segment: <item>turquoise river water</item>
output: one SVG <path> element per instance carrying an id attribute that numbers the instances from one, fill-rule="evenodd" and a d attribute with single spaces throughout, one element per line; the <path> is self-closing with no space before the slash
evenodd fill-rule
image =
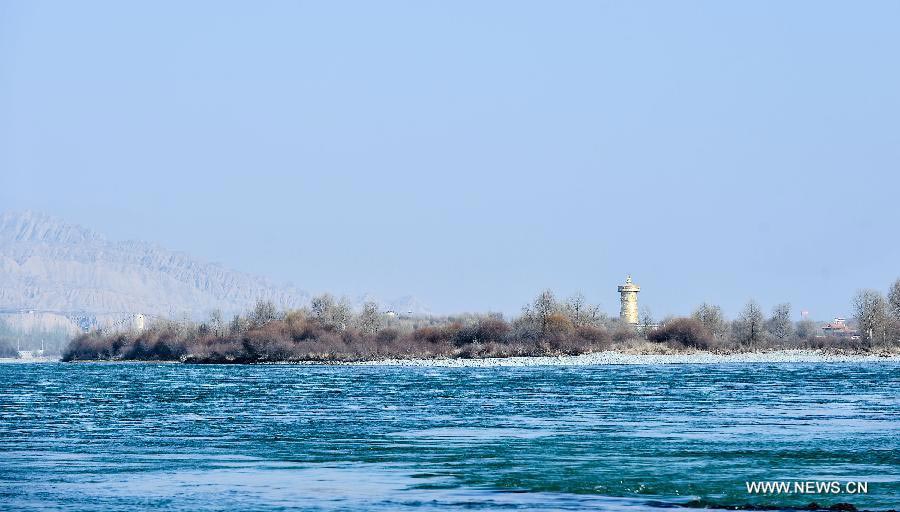
<path id="1" fill-rule="evenodd" d="M 0 364 L 0 510 L 404 510 L 651 510 L 755 506 L 791 510 L 814 502 L 824 507 L 846 502 L 862 510 L 900 509 L 900 364 L 887 362 L 568 367 L 426 368 L 379 366 L 197 366 L 174 364 Z M 748 493 L 747 481 L 837 482 L 839 492 Z M 868 492 L 859 494 L 851 482 L 865 483 Z"/>

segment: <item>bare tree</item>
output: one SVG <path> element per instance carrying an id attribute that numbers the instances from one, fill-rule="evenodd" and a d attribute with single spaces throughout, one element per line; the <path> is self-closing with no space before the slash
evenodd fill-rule
<path id="1" fill-rule="evenodd" d="M 325 317 L 330 308 L 332 308 L 335 303 L 334 297 L 327 293 L 311 298 L 311 309 L 314 316 L 320 320 L 324 320 Z"/>
<path id="2" fill-rule="evenodd" d="M 552 291 L 550 290 L 545 290 L 536 298 L 532 304 L 523 308 L 523 319 L 535 324 L 541 335 L 545 335 L 548 330 L 548 325 L 553 314 L 559 311 L 559 306 Z"/>
<path id="3" fill-rule="evenodd" d="M 749 345 L 754 345 L 764 341 L 765 337 L 764 320 L 764 316 L 761 309 L 757 303 L 753 301 L 749 301 L 739 316 L 733 323 L 733 334 L 738 342 Z"/>
<path id="4" fill-rule="evenodd" d="M 258 300 L 253 310 L 250 315 L 250 322 L 255 327 L 260 327 L 265 325 L 272 321 L 278 319 L 278 311 L 274 303 L 270 301 Z"/>
<path id="5" fill-rule="evenodd" d="M 646 335 L 656 326 L 656 322 L 653 316 L 652 312 L 648 307 L 644 306 L 641 310 L 640 325 L 639 325 L 641 334 Z"/>
<path id="6" fill-rule="evenodd" d="M 766 324 L 766 328 L 769 334 L 779 340 L 786 340 L 793 336 L 794 332 L 794 327 L 791 318 L 791 305 L 788 303 L 783 303 L 774 307 L 772 315 Z"/>
<path id="7" fill-rule="evenodd" d="M 368 334 L 374 334 L 380 330 L 383 325 L 383 318 L 379 311 L 378 305 L 374 302 L 369 301 L 363 304 L 362 310 L 356 319 L 357 328 L 363 333 Z"/>
<path id="8" fill-rule="evenodd" d="M 815 322 L 808 319 L 804 319 L 797 322 L 795 331 L 798 338 L 803 339 L 811 339 L 815 337 L 818 332 L 818 328 Z"/>
<path id="9" fill-rule="evenodd" d="M 577 293 L 569 298 L 564 305 L 563 308 L 566 314 L 574 326 L 582 325 L 583 316 L 586 305 L 586 300 L 582 293 Z"/>
<path id="10" fill-rule="evenodd" d="M 873 290 L 861 290 L 855 295 L 853 303 L 855 313 L 859 326 L 860 332 L 864 339 L 871 342 L 885 342 L 887 339 L 888 318 L 887 313 L 887 302 L 880 292 Z"/>
<path id="11" fill-rule="evenodd" d="M 708 331 L 712 333 L 717 340 L 723 340 L 727 338 L 728 332 L 728 325 L 720 306 L 703 303 L 691 314 L 692 318 L 699 321 Z"/>
<path id="12" fill-rule="evenodd" d="M 897 279 L 890 288 L 888 295 L 888 301 L 890 314 L 896 321 L 900 321 L 900 279 Z"/>
<path id="13" fill-rule="evenodd" d="M 888 295 L 888 306 L 889 318 L 887 331 L 889 339 L 896 341 L 900 341 L 900 279 L 897 279 L 890 288 Z"/>
<path id="14" fill-rule="evenodd" d="M 563 306 L 564 311 L 574 327 L 578 327 L 586 325 L 594 325 L 601 317 L 599 306 L 595 305 L 589 304 L 581 293 L 577 293 L 569 298 Z"/>
<path id="15" fill-rule="evenodd" d="M 224 334 L 224 327 L 225 327 L 222 310 L 218 309 L 214 309 L 210 314 L 209 320 L 208 324 L 211 331 L 215 336 L 220 336 Z"/>
<path id="16" fill-rule="evenodd" d="M 239 315 L 235 315 L 230 323 L 229 328 L 230 334 L 237 335 L 245 332 L 250 328 L 249 322 L 246 317 Z"/>
<path id="17" fill-rule="evenodd" d="M 347 327 L 351 316 L 351 308 L 344 299 L 338 302 L 328 293 L 312 298 L 311 307 L 314 316 L 323 326 L 336 329 L 343 330 Z"/>

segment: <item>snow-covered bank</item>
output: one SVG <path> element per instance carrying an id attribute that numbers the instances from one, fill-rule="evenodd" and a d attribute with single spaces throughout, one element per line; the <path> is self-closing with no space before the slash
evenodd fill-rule
<path id="1" fill-rule="evenodd" d="M 623 365 L 711 364 L 803 363 L 884 362 L 900 364 L 900 353 L 866 354 L 839 353 L 817 350 L 783 350 L 777 351 L 718 354 L 702 352 L 671 354 L 647 354 L 609 351 L 573 356 L 541 356 L 489 358 L 391 359 L 364 361 L 309 361 L 297 360 L 250 363 L 225 362 L 224 364 L 322 365 L 369 366 L 461 367 L 494 367 L 559 366 Z M 80 363 L 180 364 L 185 361 L 131 360 L 79 360 Z M 42 363 L 59 362 L 59 359 L 41 358 L 13 359 L 0 357 L 0 363 Z"/>
<path id="2" fill-rule="evenodd" d="M 691 364 L 746 363 L 811 363 L 834 362 L 891 362 L 900 363 L 900 355 L 896 354 L 883 356 L 870 354 L 862 355 L 829 353 L 815 350 L 787 350 L 766 352 L 725 354 L 716 354 L 705 352 L 686 354 L 648 355 L 627 354 L 619 352 L 603 352 L 573 356 L 543 357 L 520 357 L 477 359 L 396 359 L 336 364 L 446 367 L 542 366 L 630 365 Z"/>

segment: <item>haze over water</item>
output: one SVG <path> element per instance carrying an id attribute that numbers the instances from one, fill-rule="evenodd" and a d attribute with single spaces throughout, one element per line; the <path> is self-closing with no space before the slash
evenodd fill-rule
<path id="1" fill-rule="evenodd" d="M 651 510 L 697 500 L 704 504 L 788 506 L 845 502 L 870 510 L 896 509 L 900 494 L 900 373 L 897 363 L 865 363 L 483 368 L 433 368 L 294 366 L 194 366 L 170 364 L 2 364 L 0 375 L 0 510 L 131 510 L 137 508 L 176 510 L 378 510 L 415 509 L 563 510 L 587 507 L 606 510 Z M 868 495 L 773 497 L 747 495 L 746 480 L 826 480 L 870 482 Z"/>

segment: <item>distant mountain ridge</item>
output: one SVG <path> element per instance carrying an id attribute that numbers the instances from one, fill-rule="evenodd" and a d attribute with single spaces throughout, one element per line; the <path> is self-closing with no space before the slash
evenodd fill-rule
<path id="1" fill-rule="evenodd" d="M 201 262 L 184 253 L 171 251 L 149 243 L 130 241 L 112 241 L 93 231 L 41 213 L 27 211 L 0 213 L 0 311 L 35 310 L 39 312 L 82 313 L 98 315 L 117 315 L 137 313 L 165 316 L 200 316 L 216 308 L 230 314 L 245 310 L 261 299 L 270 300 L 283 309 L 306 305 L 310 298 L 307 292 L 291 287 L 278 285 L 267 279 L 227 269 L 221 265 Z"/>

